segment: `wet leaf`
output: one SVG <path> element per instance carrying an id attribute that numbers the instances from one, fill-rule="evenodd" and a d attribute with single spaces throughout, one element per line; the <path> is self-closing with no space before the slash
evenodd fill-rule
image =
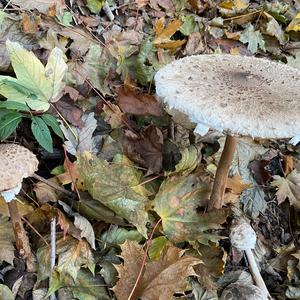
<path id="1" fill-rule="evenodd" d="M 248 44 L 248 50 L 252 52 L 250 53 L 257 53 L 258 49 L 265 51 L 265 42 L 261 33 L 259 30 L 255 30 L 254 26 L 251 24 L 249 24 L 241 34 L 239 40 L 243 43 Z"/>
<path id="2" fill-rule="evenodd" d="M 147 115 L 158 116 L 156 117 L 163 116 L 164 112 L 160 103 L 156 99 L 153 95 L 133 92 L 129 91 L 125 91 L 124 87 L 118 90 L 118 98 L 119 106 L 123 112 L 135 115 Z"/>
<path id="3" fill-rule="evenodd" d="M 172 246 L 169 246 L 166 250 L 163 256 L 158 261 L 148 262 L 145 267 L 145 271 L 133 296 L 133 300 L 139 298 L 142 300 L 151 299 L 156 299 L 167 300 L 171 299 L 174 293 L 181 293 L 188 289 L 189 285 L 186 279 L 189 276 L 196 275 L 192 267 L 200 262 L 200 259 L 185 255 L 183 250 Z M 127 300 L 139 272 L 144 252 L 141 246 L 135 242 L 131 242 L 127 241 L 121 246 L 122 250 L 121 256 L 124 260 L 124 264 L 114 266 L 117 268 L 120 278 L 117 284 L 114 288 L 114 292 L 119 300 Z"/>
<path id="4" fill-rule="evenodd" d="M 146 207 L 148 200 L 142 187 L 138 187 L 141 180 L 141 174 L 130 162 L 125 160 L 110 164 L 104 160 L 103 160 L 85 152 L 83 155 L 78 156 L 77 167 L 78 172 L 80 173 L 87 189 L 94 199 L 98 200 L 105 205 L 114 211 L 120 216 L 126 219 L 137 227 L 137 228 L 142 235 L 146 236 L 146 228 L 145 226 L 148 219 L 148 215 L 146 211 Z"/>
<path id="5" fill-rule="evenodd" d="M 15 241 L 15 237 L 11 221 L 7 218 L 5 217 L 1 217 L 0 220 L 0 246 L 1 250 L 0 255 L 0 261 L 5 261 L 10 264 L 13 265 L 13 261 L 15 257 L 15 248 L 13 244 Z M 3 299 L 2 298 L 0 295 L 0 299 Z M 1 295 L 1 291 L 0 294 Z"/>
<path id="6" fill-rule="evenodd" d="M 182 177 L 174 176 L 166 179 L 161 186 L 154 200 L 154 209 L 162 220 L 163 231 L 167 237 L 175 242 L 186 241 L 193 241 L 206 237 L 207 230 L 220 228 L 220 224 L 224 223 L 227 217 L 227 210 L 217 210 L 207 213 L 198 212 L 198 208 L 205 205 L 209 193 L 209 189 L 207 185 L 201 181 L 197 175 L 192 174 L 192 175 Z"/>
<path id="7" fill-rule="evenodd" d="M 272 186 L 277 188 L 276 196 L 279 204 L 283 202 L 288 198 L 290 204 L 294 206 L 296 210 L 300 210 L 300 174 L 296 171 L 298 170 L 293 170 L 286 178 L 278 176 L 278 175 L 273 176 L 274 180 L 271 183 Z"/>

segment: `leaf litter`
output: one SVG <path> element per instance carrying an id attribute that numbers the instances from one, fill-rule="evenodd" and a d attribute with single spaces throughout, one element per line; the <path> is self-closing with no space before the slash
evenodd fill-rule
<path id="1" fill-rule="evenodd" d="M 166 299 L 219 299 L 224 288 L 239 281 L 240 269 L 249 277 L 248 265 L 231 246 L 228 238 L 232 221 L 237 216 L 247 219 L 256 231 L 258 240 L 255 250 L 269 290 L 275 299 L 296 299 L 300 297 L 300 278 L 298 242 L 299 231 L 300 185 L 299 149 L 283 141 L 240 139 L 230 171 L 225 194 L 226 209 L 206 211 L 214 175 L 225 139 L 214 133 L 201 138 L 193 133 L 194 124 L 176 112 L 162 106 L 155 95 L 153 80 L 156 71 L 177 58 L 194 54 L 229 53 L 235 55 L 256 55 L 300 68 L 299 32 L 300 28 L 299 5 L 297 1 L 200 1 L 196 0 L 76 1 L 0 1 L 0 139 L 4 142 L 18 142 L 33 150 L 40 160 L 39 175 L 47 179 L 45 183 L 32 179 L 24 181 L 17 205 L 25 224 L 36 260 L 36 279 L 30 283 L 27 279 L 28 273 L 15 250 L 15 240 L 6 203 L 0 198 L 1 255 L 0 260 L 1 287 L 0 292 L 2 299 L 29 299 L 40 292 L 44 297 L 56 293 L 58 299 Z M 50 221 L 56 217 L 56 254 L 54 268 L 50 268 Z M 115 18 L 110 20 L 108 8 Z"/>

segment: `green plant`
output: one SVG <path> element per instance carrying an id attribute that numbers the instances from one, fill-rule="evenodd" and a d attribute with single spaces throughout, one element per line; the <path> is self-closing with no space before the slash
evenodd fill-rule
<path id="1" fill-rule="evenodd" d="M 54 48 L 49 55 L 48 61 L 45 67 L 37 57 L 31 52 L 25 49 L 20 44 L 7 40 L 6 45 L 16 77 L 6 76 L 0 76 L 0 94 L 8 100 L 0 102 L 0 140 L 5 139 L 13 133 L 21 122 L 23 118 L 31 118 L 31 128 L 33 135 L 39 144 L 49 152 L 53 152 L 53 144 L 50 129 L 51 128 L 55 134 L 62 138 L 64 137 L 56 118 L 49 114 L 45 113 L 53 103 L 59 100 L 62 94 L 65 85 L 63 79 L 67 70 L 67 66 L 63 58 L 63 52 L 58 48 Z"/>

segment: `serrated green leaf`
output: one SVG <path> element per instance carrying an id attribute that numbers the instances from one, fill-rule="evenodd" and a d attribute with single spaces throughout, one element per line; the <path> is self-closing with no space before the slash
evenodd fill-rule
<path id="1" fill-rule="evenodd" d="M 125 163 L 124 161 L 110 164 L 106 161 L 95 156 L 87 152 L 85 152 L 77 157 L 77 170 L 80 174 L 84 182 L 86 188 L 92 196 L 92 197 L 108 207 L 120 216 L 126 219 L 137 227 L 138 231 L 144 236 L 147 237 L 146 223 L 148 220 L 148 215 L 145 207 L 148 205 L 148 198 L 143 194 L 141 194 L 141 188 L 140 184 L 142 174 L 131 165 Z"/>
<path id="2" fill-rule="evenodd" d="M 248 44 L 247 48 L 251 53 L 255 53 L 260 49 L 264 51 L 266 51 L 265 46 L 265 42 L 261 33 L 259 30 L 255 30 L 254 26 L 251 24 L 249 24 L 241 34 L 240 37 L 240 41 L 243 43 Z"/>
<path id="3" fill-rule="evenodd" d="M 54 133 L 63 139 L 64 139 L 64 136 L 62 131 L 60 127 L 60 123 L 58 122 L 56 118 L 49 114 L 43 114 L 42 117 L 43 121 L 54 131 Z"/>
<path id="4" fill-rule="evenodd" d="M 227 214 L 227 210 L 217 210 L 206 213 L 202 213 L 198 212 L 199 206 L 203 206 L 208 197 L 209 190 L 207 185 L 201 181 L 197 175 L 193 174 L 187 176 L 173 176 L 165 180 L 161 186 L 154 200 L 154 209 L 161 219 L 164 232 L 167 237 L 175 242 L 188 241 L 193 241 L 201 239 L 205 236 L 208 229 L 217 229 L 226 220 Z"/>
<path id="5" fill-rule="evenodd" d="M 0 102 L 0 108 L 11 109 L 11 110 L 26 111 L 30 111 L 29 107 L 26 104 L 14 101 L 2 101 L 4 102 Z"/>
<path id="6" fill-rule="evenodd" d="M 39 117 L 33 116 L 32 119 L 31 129 L 34 136 L 38 143 L 45 149 L 49 152 L 53 153 L 53 143 L 50 131 L 43 119 Z"/>
<path id="7" fill-rule="evenodd" d="M 16 129 L 22 119 L 22 114 L 21 114 L 17 112 L 6 110 L 4 110 L 0 116 L 0 140 L 3 140 L 10 136 Z"/>

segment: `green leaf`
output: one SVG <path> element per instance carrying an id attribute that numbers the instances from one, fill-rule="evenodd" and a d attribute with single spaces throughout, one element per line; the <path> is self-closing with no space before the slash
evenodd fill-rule
<path id="1" fill-rule="evenodd" d="M 111 245 L 118 245 L 122 244 L 127 240 L 135 241 L 140 242 L 143 238 L 143 237 L 138 231 L 134 230 L 128 230 L 124 228 L 120 228 L 117 226 L 111 226 L 107 231 L 102 234 L 100 238 L 102 242 L 107 243 Z"/>
<path id="2" fill-rule="evenodd" d="M 102 8 L 105 2 L 105 0 L 87 0 L 87 6 L 92 13 L 98 14 Z"/>
<path id="3" fill-rule="evenodd" d="M 142 85 L 146 85 L 150 82 L 152 81 L 154 74 L 154 70 L 153 66 L 149 66 L 145 64 L 149 56 L 154 50 L 152 40 L 148 39 L 142 43 L 140 47 L 139 53 L 137 59 L 136 66 L 137 78 L 138 82 Z"/>
<path id="4" fill-rule="evenodd" d="M 56 118 L 49 114 L 43 114 L 42 117 L 43 121 L 54 131 L 54 133 L 63 139 L 64 139 L 64 136 L 62 131 L 60 127 L 60 125 Z"/>
<path id="5" fill-rule="evenodd" d="M 43 119 L 39 117 L 33 116 L 32 119 L 31 129 L 33 134 L 35 138 L 41 146 L 49 152 L 53 153 L 53 144 L 51 134 L 46 124 L 43 120 Z"/>
<path id="6" fill-rule="evenodd" d="M 72 26 L 73 18 L 73 14 L 71 12 L 67 11 L 65 11 L 62 18 L 62 24 L 67 27 L 71 27 Z"/>
<path id="7" fill-rule="evenodd" d="M 265 42 L 262 35 L 259 30 L 255 31 L 254 25 L 250 24 L 246 27 L 246 29 L 241 33 L 240 37 L 240 41 L 243 43 L 248 44 L 248 47 L 247 47 L 250 52 L 255 53 L 260 49 L 264 51 L 266 51 L 265 46 Z"/>
<path id="8" fill-rule="evenodd" d="M 196 22 L 194 16 L 190 15 L 187 16 L 184 16 L 181 18 L 183 22 L 183 23 L 180 28 L 180 31 L 183 35 L 188 36 L 192 34 L 194 32 L 200 29 Z"/>
<path id="9" fill-rule="evenodd" d="M 151 261 L 155 260 L 159 260 L 163 253 L 166 249 L 168 244 L 168 241 L 166 237 L 164 236 L 160 236 L 154 239 L 153 238 L 151 245 L 150 245 L 148 253 Z"/>
<path id="10" fill-rule="evenodd" d="M 77 169 L 83 180 L 86 188 L 92 197 L 108 207 L 120 216 L 124 218 L 136 226 L 138 230 L 143 236 L 147 237 L 146 223 L 148 220 L 148 215 L 146 210 L 146 206 L 148 203 L 148 199 L 145 195 L 146 191 L 143 187 L 139 185 L 142 179 L 142 173 L 136 169 L 132 163 L 127 159 L 110 164 L 106 161 L 86 152 L 85 152 L 77 157 Z"/>
<path id="11" fill-rule="evenodd" d="M 227 210 L 217 210 L 206 213 L 197 212 L 200 206 L 205 206 L 209 191 L 208 187 L 205 183 L 201 182 L 197 175 L 191 174 L 193 175 L 178 177 L 180 176 L 174 176 L 166 179 L 161 186 L 154 200 L 154 209 L 161 219 L 164 232 L 167 237 L 175 242 L 188 241 L 193 241 L 201 239 L 207 235 L 206 232 L 209 229 L 215 229 L 220 228 L 220 224 L 225 222 L 227 215 Z"/>
<path id="12" fill-rule="evenodd" d="M 2 101 L 4 102 L 0 102 L 0 108 L 10 109 L 12 110 L 25 111 L 29 112 L 30 110 L 28 106 L 26 104 L 14 101 Z"/>
<path id="13" fill-rule="evenodd" d="M 14 300 L 15 298 L 12 292 L 8 287 L 9 286 L 3 285 L 5 284 L 0 284 L 0 299 L 3 300 Z"/>
<path id="14" fill-rule="evenodd" d="M 21 121 L 22 119 L 22 114 L 21 114 L 17 112 L 6 110 L 2 110 L 2 112 L 0 115 L 0 140 L 3 140 L 10 136 L 16 129 Z"/>

